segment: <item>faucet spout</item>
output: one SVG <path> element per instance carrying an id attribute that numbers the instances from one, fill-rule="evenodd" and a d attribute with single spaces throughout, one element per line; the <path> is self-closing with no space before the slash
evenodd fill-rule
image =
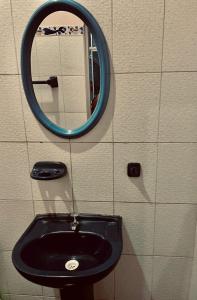
<path id="1" fill-rule="evenodd" d="M 79 222 L 77 220 L 78 215 L 77 214 L 73 214 L 73 221 L 71 225 L 71 229 L 74 231 L 77 231 L 79 224 Z"/>

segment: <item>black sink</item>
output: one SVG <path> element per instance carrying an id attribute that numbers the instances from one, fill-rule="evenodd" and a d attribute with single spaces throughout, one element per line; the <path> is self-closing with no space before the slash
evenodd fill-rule
<path id="1" fill-rule="evenodd" d="M 13 263 L 17 270 L 27 279 L 35 283 L 50 287 L 61 288 L 71 285 L 91 284 L 104 278 L 114 268 L 120 257 L 122 249 L 122 222 L 121 217 L 117 216 L 87 215 L 83 214 L 77 215 L 78 226 L 76 231 L 72 230 L 73 217 L 68 214 L 50 214 L 46 215 L 37 215 L 15 246 L 13 250 L 12 257 Z M 69 269 L 66 268 L 68 263 L 71 263 Z M 77 264 L 73 268 L 72 261 Z"/>

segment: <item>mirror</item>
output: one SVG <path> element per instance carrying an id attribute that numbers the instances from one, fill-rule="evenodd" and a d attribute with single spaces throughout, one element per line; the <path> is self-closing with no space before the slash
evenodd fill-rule
<path id="1" fill-rule="evenodd" d="M 103 114 L 108 101 L 110 82 L 110 66 L 107 45 L 103 34 L 98 24 L 92 15 L 82 6 L 74 1 L 63 0 L 51 0 L 42 5 L 34 14 L 30 20 L 25 31 L 22 44 L 21 57 L 21 65 L 23 84 L 26 96 L 33 113 L 40 122 L 48 129 L 57 135 L 68 138 L 77 137 L 86 133 L 95 126 Z"/>
<path id="2" fill-rule="evenodd" d="M 61 127 L 71 130 L 79 127 L 86 122 L 94 111 L 97 104 L 100 88 L 100 67 L 98 53 L 93 36 L 89 29 L 80 18 L 69 12 L 59 11 L 51 14 L 46 17 L 39 26 L 35 35 L 31 55 L 32 78 L 34 90 L 37 100 L 42 110 L 50 120 Z"/>

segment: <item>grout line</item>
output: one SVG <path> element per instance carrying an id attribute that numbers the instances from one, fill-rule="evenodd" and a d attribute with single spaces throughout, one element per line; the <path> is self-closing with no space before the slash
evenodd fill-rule
<path id="1" fill-rule="evenodd" d="M 113 54 L 114 50 L 113 47 L 114 49 L 113 44 L 114 44 L 113 41 L 114 27 L 113 29 L 114 23 L 113 17 L 114 13 L 113 4 L 113 0 L 111 0 L 111 49 L 112 47 L 111 52 L 111 56 L 112 54 L 111 60 L 113 63 Z"/>
<path id="2" fill-rule="evenodd" d="M 34 300 L 39 299 L 41 299 L 39 298 L 44 296 L 42 295 L 36 295 L 24 294 L 10 293 L 3 293 L 4 296 L 24 296 L 33 297 L 33 299 L 36 299 Z M 52 296 L 47 296 L 47 300 L 48 298 L 51 299 L 56 299 Z"/>
<path id="3" fill-rule="evenodd" d="M 156 224 L 156 219 L 157 203 L 158 205 L 157 200 L 157 188 L 158 180 L 157 182 L 158 176 L 158 169 L 159 153 L 159 148 L 157 143 L 157 150 L 156 165 L 156 175 L 155 180 L 156 178 L 155 185 L 155 196 L 154 201 L 155 199 L 154 204 L 154 222 L 153 237 L 153 253 L 154 255 L 155 247 L 155 240 Z M 153 276 L 152 277 L 152 284 L 153 282 Z M 153 274 L 153 272 L 151 273 Z"/>
<path id="4" fill-rule="evenodd" d="M 44 111 L 44 113 L 49 114 L 56 114 L 54 113 L 59 114 L 57 113 L 66 114 L 83 114 L 81 113 L 85 114 L 85 112 L 83 111 L 74 112 L 66 111 L 52 111 L 54 112 L 48 111 Z"/>
<path id="5" fill-rule="evenodd" d="M 165 71 L 162 70 L 161 72 L 157 71 L 143 71 L 125 72 L 112 72 L 112 75 L 121 75 L 138 74 L 160 74 L 160 73 L 164 74 L 169 73 L 197 73 L 197 70 L 177 70 L 169 71 L 171 70 Z M 21 76 L 21 73 L 0 73 L 0 76 Z M 84 77 L 84 75 L 59 75 L 57 74 L 58 77 Z M 47 77 L 47 75 L 39 75 L 42 77 Z M 33 76 L 36 77 L 40 77 L 38 76 Z M 17 66 L 18 68 L 18 65 Z"/>
<path id="6" fill-rule="evenodd" d="M 158 74 L 163 73 L 161 74 L 166 73 L 197 73 L 197 70 L 163 70 L 159 71 L 135 71 L 131 72 L 133 71 L 125 72 L 113 72 L 113 74 L 118 75 L 122 75 L 137 74 Z"/>
<path id="7" fill-rule="evenodd" d="M 114 152 L 115 154 L 114 149 L 114 142 L 112 145 L 112 173 L 113 171 L 112 175 L 112 179 L 113 191 L 112 189 L 113 195 L 112 194 L 113 202 L 113 216 L 115 213 L 115 197 L 114 199 L 115 192 L 114 187 L 115 189 L 115 184 L 114 180 L 115 176 L 114 169 L 115 171 L 115 161 Z"/>
<path id="8" fill-rule="evenodd" d="M 11 17 L 12 21 L 12 27 L 14 42 L 15 56 L 17 68 L 18 74 L 16 74 L 17 75 L 19 75 L 20 69 L 19 61 L 18 60 L 17 49 L 16 44 L 17 46 L 17 40 L 15 35 L 15 31 L 14 29 L 15 27 L 13 15 L 13 11 L 12 0 L 9 0 L 10 4 Z M 15 75 L 15 74 L 5 74 L 8 75 Z"/>
<path id="9" fill-rule="evenodd" d="M 162 73 L 196 73 L 197 71 L 195 70 L 173 70 L 175 71 L 171 70 L 162 70 Z"/>
<path id="10" fill-rule="evenodd" d="M 142 205 L 140 204 L 155 205 L 157 206 L 162 205 L 182 205 L 197 206 L 197 203 L 186 203 L 170 202 L 156 202 L 158 203 L 152 202 L 137 202 L 119 201 L 114 201 L 114 205 L 115 203 L 124 204 L 137 204 Z M 60 200 L 48 199 L 33 199 L 34 202 L 44 202 L 50 201 L 57 202 L 63 202 L 70 203 L 73 201 L 64 199 Z M 76 198 L 75 202 L 88 203 L 92 203 L 90 204 L 96 203 L 100 203 L 100 204 L 104 203 L 113 204 L 113 201 L 99 201 L 81 200 L 82 199 L 78 200 Z M 7 203 L 14 201 L 21 202 L 29 202 L 33 200 L 31 199 L 20 199 L 12 198 L 14 199 L 8 198 L 10 199 L 0 199 L 0 203 L 4 201 L 7 201 Z"/>
<path id="11" fill-rule="evenodd" d="M 157 254 L 153 255 L 147 254 L 149 255 L 142 254 L 138 254 L 126 253 L 122 253 L 121 256 L 127 256 L 142 257 L 148 257 L 152 258 L 151 257 L 155 258 L 158 257 L 173 258 L 189 259 L 193 259 L 195 257 L 191 256 L 187 256 L 173 255 L 159 255 Z"/>
<path id="12" fill-rule="evenodd" d="M 58 77 L 61 77 L 62 90 L 63 102 L 64 113 L 66 112 L 65 97 L 65 92 L 63 78 L 64 76 L 62 74 L 62 57 L 61 53 L 62 55 L 61 50 L 60 37 L 58 37 L 59 52 L 60 58 L 60 68 L 61 76 Z"/>
<path id="13" fill-rule="evenodd" d="M 11 73 L 13 74 L 9 73 L 5 74 L 6 73 L 0 73 L 0 76 L 18 76 L 22 74 L 16 73 Z M 17 67 L 18 69 L 18 64 Z"/>
<path id="14" fill-rule="evenodd" d="M 72 159 L 72 155 L 71 150 L 72 152 L 71 142 L 69 141 L 70 157 L 70 162 L 71 178 L 71 187 L 72 201 L 72 205 L 73 213 L 75 213 L 75 204 L 74 195 L 73 180 L 73 174 Z"/>
<path id="15" fill-rule="evenodd" d="M 165 0 L 163 0 L 163 10 L 164 8 L 163 15 L 163 25 L 162 40 L 161 59 L 161 67 L 160 82 L 160 86 L 159 105 L 158 115 L 157 134 L 157 149 L 156 168 L 156 172 L 155 191 L 155 195 L 154 214 L 154 221 L 153 240 L 153 256 L 154 258 L 155 250 L 155 245 L 156 237 L 155 239 L 156 233 L 156 223 L 157 203 L 157 197 L 158 177 L 158 173 L 159 153 L 159 143 L 158 143 L 160 135 L 160 121 L 161 111 L 162 91 L 162 85 L 163 73 L 162 75 L 163 69 L 164 50 L 164 46 L 165 28 L 165 15 L 166 11 Z M 151 299 L 153 298 L 153 294 L 154 274 L 154 260 L 152 257 L 152 264 L 151 291 Z"/>
<path id="16" fill-rule="evenodd" d="M 78 141 L 74 141 L 71 139 L 70 138 L 71 143 L 76 144 L 113 144 L 197 144 L 197 142 L 168 142 L 170 141 L 164 142 L 158 142 L 154 141 L 150 142 L 130 142 L 126 141 L 122 142 L 107 142 L 101 141 L 103 142 L 97 141 L 86 142 Z M 20 141 L 4 140 L 0 140 L 0 143 L 14 143 L 18 144 L 27 143 L 32 144 L 36 143 L 45 144 L 49 143 L 62 144 L 69 144 L 69 142 L 67 138 L 66 141 L 29 141 L 30 140 L 24 141 Z"/>
<path id="17" fill-rule="evenodd" d="M 137 74 L 158 74 L 163 73 L 161 74 L 170 73 L 197 73 L 197 70 L 177 70 L 169 71 L 171 70 L 165 71 L 162 70 L 161 72 L 159 71 L 143 71 L 125 72 L 112 72 L 112 75 L 120 75 Z M 21 76 L 21 73 L 0 73 L 0 76 Z M 62 77 L 84 77 L 84 75 L 58 75 L 57 73 L 57 76 Z M 46 77 L 48 75 L 39 75 L 42 77 Z M 37 77 L 39 76 L 34 76 Z"/>
<path id="18" fill-rule="evenodd" d="M 111 72 L 110 76 L 111 82 L 113 79 L 113 84 L 111 87 L 111 91 L 110 91 L 113 96 L 111 100 L 111 101 L 115 101 L 114 98 L 114 94 L 115 82 L 113 74 L 114 74 L 113 69 L 113 51 L 114 53 L 113 44 L 113 35 L 114 31 L 113 26 L 113 0 L 111 0 L 111 49 L 111 61 L 110 72 Z M 114 138 L 114 119 L 112 115 L 112 125 L 111 123 L 112 129 L 112 152 L 113 166 L 112 164 L 113 172 L 112 176 L 113 184 L 113 216 L 115 213 L 115 189 L 114 191 L 115 185 L 115 181 L 114 183 L 115 175 L 115 155 Z M 114 300 L 115 298 L 115 272 L 114 274 Z M 113 86 L 113 90 L 112 88 Z"/>
<path id="19" fill-rule="evenodd" d="M 35 205 L 33 197 L 33 190 L 32 181 L 33 180 L 29 179 L 30 181 L 31 189 L 32 199 L 33 209 L 34 217 L 36 214 L 35 209 Z M 28 143 L 26 143 L 27 147 L 26 145 L 27 150 L 28 164 L 29 174 L 29 178 L 30 176 L 30 171 L 31 173 L 30 164 L 30 159 L 29 150 Z"/>

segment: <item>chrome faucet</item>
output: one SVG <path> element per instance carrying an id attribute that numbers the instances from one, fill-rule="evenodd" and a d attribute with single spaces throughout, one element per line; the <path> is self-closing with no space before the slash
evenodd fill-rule
<path id="1" fill-rule="evenodd" d="M 77 231 L 79 224 L 79 222 L 77 220 L 78 215 L 76 214 L 71 215 L 73 216 L 73 221 L 71 225 L 71 229 L 74 231 Z"/>

